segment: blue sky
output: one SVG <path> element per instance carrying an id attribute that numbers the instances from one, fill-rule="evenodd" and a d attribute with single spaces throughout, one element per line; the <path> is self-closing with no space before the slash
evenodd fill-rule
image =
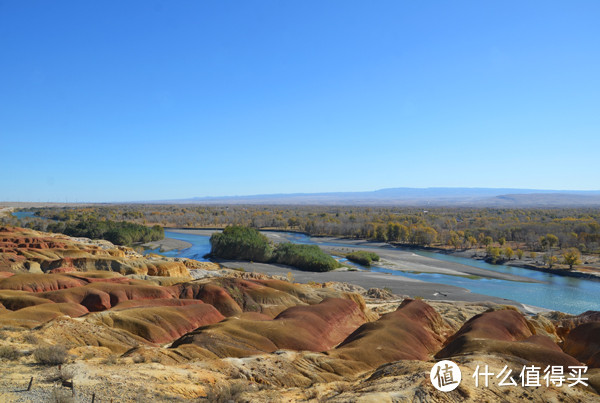
<path id="1" fill-rule="evenodd" d="M 375 190 L 388 187 L 506 187 L 551 189 L 600 189 L 600 23 L 600 1 L 454 1 L 450 2 L 350 1 L 10 1 L 0 1 L 0 201 L 122 201 L 271 193 Z"/>

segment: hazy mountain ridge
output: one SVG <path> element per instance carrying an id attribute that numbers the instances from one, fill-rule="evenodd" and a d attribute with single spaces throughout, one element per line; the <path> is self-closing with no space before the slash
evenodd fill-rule
<path id="1" fill-rule="evenodd" d="M 153 201 L 157 203 L 206 204 L 255 204 L 342 205 L 386 205 L 409 206 L 447 206 L 492 207 L 591 207 L 600 206 L 600 191 L 552 190 L 501 188 L 496 189 L 492 188 L 387 188 L 374 191 L 354 192 L 271 194 L 239 196 L 209 197 L 198 197 L 187 199 Z"/>

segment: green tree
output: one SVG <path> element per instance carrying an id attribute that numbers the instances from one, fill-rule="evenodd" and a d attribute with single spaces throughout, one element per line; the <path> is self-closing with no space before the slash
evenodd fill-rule
<path id="1" fill-rule="evenodd" d="M 246 260 L 260 262 L 266 262 L 272 258 L 273 249 L 267 238 L 257 230 L 253 228 L 238 226 L 228 226 L 220 233 L 216 232 L 210 237 L 211 251 L 211 255 L 217 257 L 228 259 L 233 259 Z"/>
<path id="2" fill-rule="evenodd" d="M 375 239 L 378 241 L 382 242 L 386 242 L 388 239 L 386 227 L 385 227 L 382 225 L 378 225 L 375 230 Z"/>
<path id="3" fill-rule="evenodd" d="M 273 253 L 273 261 L 277 263 L 283 264 L 295 267 L 301 270 L 319 272 L 329 271 L 337 268 L 341 266 L 339 262 L 329 255 L 324 252 L 316 245 L 304 245 L 288 243 L 279 243 Z"/>
<path id="4" fill-rule="evenodd" d="M 400 239 L 400 225 L 397 223 L 389 223 L 387 227 L 387 237 L 389 241 L 399 241 Z"/>
<path id="5" fill-rule="evenodd" d="M 379 261 L 380 257 L 376 253 L 365 251 L 355 251 L 346 255 L 347 259 L 356 263 L 360 264 L 364 266 L 370 266 L 373 261 Z"/>

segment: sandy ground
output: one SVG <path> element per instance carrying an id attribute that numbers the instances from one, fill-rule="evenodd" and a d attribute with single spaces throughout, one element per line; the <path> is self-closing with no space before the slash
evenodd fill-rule
<path id="1" fill-rule="evenodd" d="M 166 231 L 185 234 L 192 234 L 208 236 L 215 232 L 220 232 L 223 230 L 217 229 L 180 229 L 168 228 L 164 228 L 165 232 Z"/>
<path id="2" fill-rule="evenodd" d="M 218 262 L 229 268 L 241 268 L 250 272 L 254 271 L 274 275 L 286 275 L 291 274 L 296 282 L 306 283 L 312 281 L 321 283 L 330 281 L 345 282 L 367 288 L 388 288 L 395 294 L 434 300 L 479 302 L 488 301 L 516 306 L 526 312 L 538 312 L 546 309 L 524 305 L 513 300 L 473 293 L 464 288 L 442 284 L 420 281 L 403 276 L 372 272 L 339 270 L 323 273 L 307 272 L 298 270 L 289 266 L 228 260 L 218 260 Z M 383 243 L 332 238 L 311 238 L 325 250 L 331 253 L 349 253 L 352 249 L 371 250 L 377 253 L 383 259 L 380 266 L 401 271 L 413 271 L 446 274 L 531 282 L 529 278 L 490 271 L 461 264 L 439 260 L 417 255 L 411 252 L 399 250 Z M 275 242 L 281 242 L 288 241 L 284 233 L 265 231 L 265 235 Z M 181 233 L 189 233 L 208 236 L 216 230 L 178 230 L 169 229 L 169 231 Z M 347 244 L 347 248 L 324 246 L 322 242 L 333 242 Z"/>
<path id="3" fill-rule="evenodd" d="M 190 243 L 185 241 L 169 238 L 164 238 L 163 240 L 153 241 L 140 245 L 146 249 L 155 249 L 160 248 L 159 250 L 162 252 L 166 252 L 166 251 L 183 249 L 191 247 L 193 245 Z"/>
<path id="4" fill-rule="evenodd" d="M 14 209 L 13 207 L 0 207 L 0 216 L 10 215 Z"/>

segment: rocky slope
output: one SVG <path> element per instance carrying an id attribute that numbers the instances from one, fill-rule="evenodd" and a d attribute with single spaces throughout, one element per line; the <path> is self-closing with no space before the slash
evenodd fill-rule
<path id="1" fill-rule="evenodd" d="M 198 401 L 430 401 L 600 401 L 600 312 L 587 312 L 575 317 L 557 312 L 528 316 L 508 307 L 491 304 L 429 301 L 402 299 L 381 290 L 367 290 L 339 283 L 302 285 L 258 274 L 224 269 L 214 264 L 157 257 L 144 257 L 127 248 L 120 248 L 106 242 L 77 239 L 16 228 L 1 228 L 0 239 L 0 401 L 90 401 L 95 394 L 97 401 Z M 517 375 L 523 365 L 567 367 L 588 364 L 588 386 L 501 387 L 495 378 L 487 388 L 475 387 L 473 373 L 484 364 L 497 371 L 507 367 Z M 451 393 L 436 391 L 429 378 L 429 371 L 438 359 L 452 359 L 462 370 L 463 383 Z M 49 364 L 40 358 L 43 349 L 59 354 L 63 347 L 68 353 Z"/>

